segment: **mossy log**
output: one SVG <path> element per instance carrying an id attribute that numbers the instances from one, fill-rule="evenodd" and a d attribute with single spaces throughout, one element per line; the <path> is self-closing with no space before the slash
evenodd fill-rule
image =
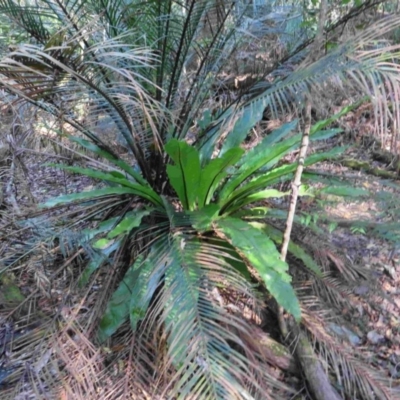
<path id="1" fill-rule="evenodd" d="M 399 178 L 399 174 L 394 172 L 388 171 L 382 168 L 372 167 L 370 163 L 357 160 L 353 159 L 341 159 L 341 164 L 346 167 L 357 170 L 364 170 L 368 174 L 376 176 L 382 178 L 398 180 Z"/>
<path id="2" fill-rule="evenodd" d="M 389 165 L 390 164 L 391 164 L 396 157 L 390 152 L 383 150 L 379 150 L 377 151 L 373 151 L 371 152 L 372 158 L 376 161 L 385 163 Z"/>
<path id="3" fill-rule="evenodd" d="M 310 390 L 314 396 L 315 399 L 322 400 L 343 400 L 342 398 L 332 385 L 318 357 L 314 352 L 313 348 L 305 333 L 301 329 L 291 316 L 287 316 L 287 320 L 282 314 L 279 321 L 281 330 L 285 336 L 294 346 L 294 352 L 301 366 Z"/>
<path id="4" fill-rule="evenodd" d="M 342 398 L 331 384 L 318 358 L 315 354 L 311 345 L 304 333 L 298 331 L 298 340 L 296 348 L 296 352 L 300 363 L 301 363 L 303 371 L 309 384 L 310 388 L 316 399 L 323 400 L 342 400 Z"/>
<path id="5" fill-rule="evenodd" d="M 386 164 L 389 171 L 393 171 L 400 175 L 400 156 L 395 154 L 391 151 L 383 149 L 383 146 L 381 141 L 373 135 L 364 135 L 363 138 L 362 147 L 368 149 L 373 148 L 369 153 L 374 161 Z"/>
<path id="6" fill-rule="evenodd" d="M 265 333 L 261 331 L 257 331 L 257 336 L 258 342 L 261 347 L 262 352 L 268 362 L 284 371 L 287 371 L 295 374 L 299 372 L 296 362 L 293 356 L 287 348 L 273 339 Z"/>

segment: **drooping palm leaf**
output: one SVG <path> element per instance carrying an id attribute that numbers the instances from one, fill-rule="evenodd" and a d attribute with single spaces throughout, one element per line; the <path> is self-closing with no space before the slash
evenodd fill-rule
<path id="1" fill-rule="evenodd" d="M 244 397 L 260 391 L 262 384 L 260 366 L 250 354 L 249 350 L 240 338 L 248 329 L 242 321 L 227 313 L 216 300 L 212 293 L 225 285 L 244 296 L 251 296 L 251 289 L 246 282 L 220 255 L 224 255 L 225 251 L 183 233 L 173 235 L 166 263 L 165 282 L 159 302 L 162 307 L 162 319 L 165 323 L 170 361 L 167 365 L 175 368 L 176 374 L 170 388 L 174 394 L 183 399 L 190 395 L 194 395 L 198 398 L 228 398 L 240 394 Z"/>
<path id="2" fill-rule="evenodd" d="M 279 304 L 298 319 L 302 316 L 296 296 L 290 283 L 291 279 L 288 273 L 288 266 L 284 261 L 280 260 L 280 256 L 273 242 L 259 229 L 259 225 L 250 224 L 238 219 L 230 218 L 223 218 L 217 222 L 217 231 L 220 235 L 225 236 L 232 245 L 250 264 L 260 275 L 267 288 L 275 298 Z"/>

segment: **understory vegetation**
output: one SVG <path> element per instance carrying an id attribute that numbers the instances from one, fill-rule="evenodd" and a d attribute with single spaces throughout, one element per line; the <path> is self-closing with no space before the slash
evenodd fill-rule
<path id="1" fill-rule="evenodd" d="M 311 1 L 129 0 L 0 0 L 0 349 L 0 398 L 5 399 L 393 399 L 400 398 L 400 326 L 397 304 L 381 284 L 384 275 L 397 283 L 396 261 L 400 230 L 398 201 L 400 98 L 400 19 L 397 1 Z M 389 250 L 381 272 L 358 257 L 371 247 L 371 242 L 355 254 L 354 237 L 370 240 Z M 379 345 L 385 342 L 391 350 L 384 365 L 367 343 Z M 375 322 L 382 328 L 390 324 L 384 336 L 369 327 Z M 349 219 L 335 216 L 344 207 L 350 214 Z M 359 215 L 363 207 L 368 209 L 368 218 Z M 340 244 L 333 233 L 344 235 Z"/>

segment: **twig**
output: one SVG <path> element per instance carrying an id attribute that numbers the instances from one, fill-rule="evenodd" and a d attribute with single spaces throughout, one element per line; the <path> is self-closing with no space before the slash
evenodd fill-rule
<path id="1" fill-rule="evenodd" d="M 17 215 L 21 215 L 22 214 L 14 195 L 12 191 L 12 187 L 14 182 L 15 172 L 16 174 L 15 167 L 15 160 L 13 159 L 11 163 L 10 170 L 10 174 L 11 176 L 9 180 L 5 191 L 6 195 L 7 201 L 11 203 Z"/>
<path id="2" fill-rule="evenodd" d="M 295 351 L 311 391 L 317 400 L 341 400 L 340 396 L 332 386 L 320 362 L 314 353 L 313 349 L 306 336 L 300 329 L 300 328 L 292 316 L 285 316 L 283 309 L 280 307 L 278 316 L 281 333 L 285 339 L 291 336 L 297 338 L 296 343 Z M 304 166 L 305 159 L 309 143 L 309 134 L 311 126 L 311 101 L 307 98 L 305 113 L 305 125 L 301 145 L 298 164 L 293 182 L 288 215 L 283 240 L 281 251 L 281 259 L 285 262 L 291 234 L 298 196 L 298 191 L 301 184 L 301 178 Z"/>

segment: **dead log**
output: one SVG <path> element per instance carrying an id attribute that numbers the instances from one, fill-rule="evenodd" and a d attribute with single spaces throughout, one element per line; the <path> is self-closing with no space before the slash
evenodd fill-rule
<path id="1" fill-rule="evenodd" d="M 344 166 L 352 169 L 365 171 L 368 174 L 376 176 L 382 178 L 397 180 L 399 179 L 399 173 L 392 172 L 385 169 L 380 168 L 376 167 L 372 167 L 370 163 L 357 160 L 353 159 L 343 159 L 339 162 Z"/>

